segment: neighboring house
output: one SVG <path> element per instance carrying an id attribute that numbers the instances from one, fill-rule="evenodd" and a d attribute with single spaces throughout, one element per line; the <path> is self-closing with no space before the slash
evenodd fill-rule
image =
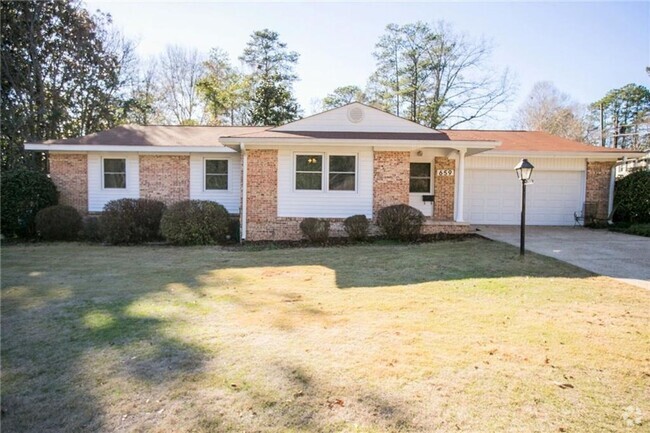
<path id="1" fill-rule="evenodd" d="M 342 233 L 342 219 L 360 213 L 372 219 L 381 207 L 403 203 L 419 208 L 427 217 L 423 233 L 462 233 L 470 230 L 470 224 L 517 224 L 519 220 L 521 187 L 513 168 L 522 157 L 528 158 L 535 168 L 527 202 L 527 222 L 532 225 L 573 225 L 573 213 L 582 209 L 584 202 L 598 202 L 598 214 L 605 219 L 611 207 L 611 186 L 616 161 L 624 156 L 633 157 L 638 153 L 595 147 L 539 132 L 503 131 L 434 130 L 359 103 L 354 103 L 277 127 L 138 126 L 126 125 L 84 137 L 27 144 L 26 149 L 49 152 L 50 173 L 61 194 L 61 202 L 74 206 L 82 212 L 100 212 L 108 201 L 124 197 L 157 199 L 168 203 L 188 199 L 214 200 L 224 205 L 231 214 L 240 214 L 242 238 L 249 240 L 300 239 L 299 222 L 306 217 L 331 218 L 334 235 Z"/>
<path id="2" fill-rule="evenodd" d="M 616 177 L 624 177 L 633 172 L 638 171 L 650 171 L 650 151 L 645 151 L 645 154 L 639 157 L 635 158 L 630 158 L 624 157 L 623 160 L 619 161 L 616 166 Z"/>

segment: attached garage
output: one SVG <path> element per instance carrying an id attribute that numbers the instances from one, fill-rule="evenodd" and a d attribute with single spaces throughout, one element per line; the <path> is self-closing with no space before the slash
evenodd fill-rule
<path id="1" fill-rule="evenodd" d="M 477 155 L 466 159 L 465 193 L 464 198 L 465 220 L 472 224 L 493 224 L 510 225 L 519 223 L 521 206 L 521 184 L 517 179 L 513 169 L 520 159 L 516 157 L 494 157 Z M 584 158 L 528 158 L 535 167 L 533 174 L 533 184 L 527 187 L 527 223 L 533 225 L 572 225 L 574 221 L 574 212 L 580 211 L 584 203 L 585 191 L 586 162 Z"/>

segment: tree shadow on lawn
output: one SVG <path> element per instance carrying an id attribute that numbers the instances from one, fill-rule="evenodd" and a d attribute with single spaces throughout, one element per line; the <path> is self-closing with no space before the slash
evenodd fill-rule
<path id="1" fill-rule="evenodd" d="M 2 312 L 2 351 L 3 371 L 2 408 L 6 413 L 1 422 L 6 431 L 90 431 L 116 425 L 115 420 L 106 420 L 101 396 L 121 393 L 114 383 L 105 386 L 100 377 L 139 383 L 145 389 L 175 382 L 200 373 L 206 361 L 219 356 L 213 349 L 186 341 L 180 336 L 169 335 L 165 328 L 183 317 L 154 317 L 135 313 L 131 307 L 140 300 L 165 292 L 177 284 L 199 294 L 206 286 L 205 279 L 220 271 L 307 266 L 321 266 L 334 272 L 336 288 L 345 289 L 418 284 L 431 281 L 450 281 L 471 278 L 499 278 L 515 276 L 582 278 L 592 274 L 561 262 L 532 254 L 522 260 L 513 246 L 481 240 L 430 244 L 248 251 L 227 251 L 217 248 L 131 247 L 127 248 L 73 245 L 45 245 L 10 247 L 3 251 Z M 399 423 L 405 423 L 409 416 L 367 391 L 369 404 Z M 278 295 L 278 302 L 291 302 L 310 281 L 303 281 Z M 306 315 L 325 316 L 322 310 L 297 306 Z M 215 288 L 237 285 L 235 280 L 211 282 Z M 313 420 L 305 419 L 306 428 L 319 429 Z M 89 364 L 88 354 L 101 354 Z M 249 302 L 240 294 L 235 301 Z M 106 364 L 100 363 L 104 353 Z"/>

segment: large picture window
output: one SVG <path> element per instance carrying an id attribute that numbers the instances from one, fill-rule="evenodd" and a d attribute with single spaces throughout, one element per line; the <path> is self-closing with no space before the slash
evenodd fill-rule
<path id="1" fill-rule="evenodd" d="M 410 163 L 410 193 L 431 193 L 431 163 Z"/>
<path id="2" fill-rule="evenodd" d="M 336 191 L 354 191 L 356 182 L 356 156 L 339 156 L 331 155 L 329 158 L 329 190 Z"/>
<path id="3" fill-rule="evenodd" d="M 296 165 L 295 186 L 296 190 L 322 190 L 323 159 L 322 155 L 315 154 L 313 155 L 296 155 Z"/>
<path id="4" fill-rule="evenodd" d="M 106 158 L 103 161 L 103 166 L 104 188 L 109 189 L 126 189 L 126 159 Z"/>
<path id="5" fill-rule="evenodd" d="M 228 160 L 220 160 L 210 159 L 205 161 L 205 190 L 228 190 Z"/>

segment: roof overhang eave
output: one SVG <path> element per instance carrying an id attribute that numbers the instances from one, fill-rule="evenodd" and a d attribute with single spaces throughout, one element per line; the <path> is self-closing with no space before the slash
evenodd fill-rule
<path id="1" fill-rule="evenodd" d="M 484 153 L 483 156 L 512 156 L 521 157 L 525 155 L 527 157 L 533 157 L 570 158 L 582 157 L 592 160 L 616 160 L 620 158 L 638 155 L 643 155 L 643 152 L 633 151 L 606 152 L 598 151 L 539 151 L 517 150 L 504 150 L 494 149 L 494 150 Z"/>
<path id="2" fill-rule="evenodd" d="M 156 153 L 230 153 L 237 152 L 231 148 L 223 146 L 164 146 L 142 145 L 101 145 L 95 144 L 91 145 L 77 144 L 54 144 L 32 143 L 26 143 L 25 150 L 37 151 L 76 152 L 119 152 Z"/>
<path id="3" fill-rule="evenodd" d="M 370 139 L 311 139 L 307 138 L 303 139 L 297 138 L 251 138 L 229 137 L 221 137 L 220 142 L 225 146 L 238 148 L 241 144 L 258 147 L 299 146 L 315 147 L 322 146 L 350 145 L 357 146 L 371 146 L 377 149 L 385 148 L 390 149 L 396 148 L 406 150 L 412 149 L 433 148 L 455 148 L 474 149 L 485 151 L 498 147 L 502 142 L 496 141 L 474 141 L 446 140 L 392 140 Z"/>

